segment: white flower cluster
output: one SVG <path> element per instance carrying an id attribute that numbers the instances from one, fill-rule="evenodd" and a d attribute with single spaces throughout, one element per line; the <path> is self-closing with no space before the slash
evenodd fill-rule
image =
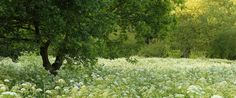
<path id="1" fill-rule="evenodd" d="M 4 82 L 9 83 L 10 81 L 11 80 L 5 79 Z"/>
<path id="2" fill-rule="evenodd" d="M 2 84 L 0 84 L 0 92 L 3 92 L 8 90 L 8 87 L 6 85 Z"/>
<path id="3" fill-rule="evenodd" d="M 222 96 L 218 95 L 215 95 L 211 96 L 211 98 L 224 98 Z"/>
<path id="4" fill-rule="evenodd" d="M 64 79 L 58 79 L 56 82 L 57 83 L 62 85 L 67 83 L 65 81 Z"/>
<path id="5" fill-rule="evenodd" d="M 13 92 L 6 91 L 8 92 L 2 92 L 0 96 L 0 98 L 19 98 L 20 97 L 17 93 Z"/>
<path id="6" fill-rule="evenodd" d="M 197 85 L 190 85 L 187 90 L 187 93 L 200 95 L 206 94 L 205 93 L 201 87 Z"/>
<path id="7" fill-rule="evenodd" d="M 12 65 L 5 70 L 24 70 L 28 69 L 36 72 L 26 77 L 18 78 L 11 74 L 8 76 L 1 76 L 4 77 L 0 82 L 0 98 L 18 98 L 15 96 L 20 96 L 19 98 L 88 98 L 86 97 L 95 98 L 140 98 L 144 97 L 151 98 L 233 98 L 236 94 L 235 88 L 236 86 L 235 76 L 236 68 L 236 62 L 223 60 L 191 59 L 183 59 L 161 58 L 138 58 L 139 62 L 131 64 L 124 59 L 126 58 L 121 58 L 113 60 L 101 59 L 98 62 L 105 65 L 100 68 L 94 69 L 88 73 L 86 71 L 62 69 L 57 77 L 50 76 L 41 66 L 34 66 L 37 70 L 31 69 L 31 67 L 27 66 L 27 62 L 17 64 L 17 66 L 24 66 L 20 69 Z M 24 72 L 20 73 L 26 75 L 31 73 L 24 74 Z M 16 69 L 8 69 L 14 67 Z M 38 75 L 34 76 L 37 72 Z M 213 92 L 216 95 L 212 95 Z"/>

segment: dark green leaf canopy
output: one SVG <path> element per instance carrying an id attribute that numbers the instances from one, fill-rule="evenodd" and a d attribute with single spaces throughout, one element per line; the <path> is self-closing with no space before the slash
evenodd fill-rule
<path id="1" fill-rule="evenodd" d="M 64 57 L 69 57 L 84 60 L 89 59 L 93 59 L 97 57 L 104 57 L 113 58 L 119 56 L 119 54 L 129 55 L 122 46 L 123 42 L 127 37 L 127 32 L 135 33 L 137 39 L 142 43 L 144 42 L 149 43 L 157 34 L 162 28 L 174 21 L 173 16 L 169 13 L 172 9 L 172 4 L 171 0 L 0 0 L 0 41 L 2 49 L 0 49 L 0 56 L 19 56 L 21 51 L 36 51 L 40 49 L 49 47 L 50 53 L 56 56 L 60 55 Z M 109 36 L 115 32 L 118 33 L 117 38 L 112 40 Z M 16 51 L 16 53 L 10 52 L 8 53 L 4 51 L 12 51 Z M 3 50 L 7 48 L 10 50 Z"/>

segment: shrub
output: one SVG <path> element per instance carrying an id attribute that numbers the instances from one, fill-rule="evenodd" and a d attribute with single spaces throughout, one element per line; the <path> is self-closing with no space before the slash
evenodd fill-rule
<path id="1" fill-rule="evenodd" d="M 219 58 L 223 58 L 227 59 L 234 60 L 236 59 L 236 32 L 230 31 L 226 31 L 228 32 L 224 32 L 217 35 L 215 40 L 211 43 L 211 49 L 209 53 L 209 56 L 212 57 Z"/>

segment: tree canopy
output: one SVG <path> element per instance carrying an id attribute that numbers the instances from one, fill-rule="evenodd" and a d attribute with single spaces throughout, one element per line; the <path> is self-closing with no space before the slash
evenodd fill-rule
<path id="1" fill-rule="evenodd" d="M 64 60 L 68 58 L 82 62 L 92 62 L 98 57 L 114 58 L 120 56 L 117 54 L 124 54 L 124 56 L 128 56 L 129 49 L 124 50 L 123 43 L 126 38 L 127 40 L 127 32 L 134 33 L 136 39 L 138 39 L 138 43 L 149 43 L 152 39 L 156 37 L 159 31 L 175 21 L 174 16 L 170 13 L 173 8 L 173 3 L 180 1 L 178 0 L 174 1 L 168 0 L 0 0 L 0 44 L 1 42 L 0 56 L 8 56 L 16 59 L 23 52 L 36 52 L 38 51 L 42 58 L 44 68 L 54 74 L 56 74 L 56 70 L 59 70 Z M 56 61 L 51 64 L 48 58 L 48 55 L 52 55 L 56 57 Z M 115 38 L 111 38 L 110 35 L 115 35 Z"/>

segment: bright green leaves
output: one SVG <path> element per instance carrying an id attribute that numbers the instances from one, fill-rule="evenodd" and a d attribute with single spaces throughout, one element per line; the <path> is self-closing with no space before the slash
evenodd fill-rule
<path id="1" fill-rule="evenodd" d="M 225 56 L 218 56 L 221 55 L 234 54 L 234 52 L 228 52 L 225 50 L 234 50 L 234 45 L 230 46 L 231 42 L 226 39 L 230 39 L 229 37 L 232 33 L 232 37 L 235 37 L 233 33 L 235 31 L 234 24 L 236 19 L 235 8 L 236 8 L 230 0 L 206 0 L 208 1 L 202 0 L 186 0 L 186 2 L 180 7 L 176 7 L 176 9 L 173 13 L 177 15 L 177 30 L 176 28 L 173 34 L 173 39 L 176 39 L 173 43 L 178 50 L 182 50 L 183 53 L 188 47 L 192 48 L 190 49 L 192 53 L 197 52 L 204 52 L 204 56 L 224 58 L 232 59 L 231 57 Z M 220 36 L 224 36 L 225 37 L 220 37 Z M 225 44 L 225 49 L 224 47 Z"/>

